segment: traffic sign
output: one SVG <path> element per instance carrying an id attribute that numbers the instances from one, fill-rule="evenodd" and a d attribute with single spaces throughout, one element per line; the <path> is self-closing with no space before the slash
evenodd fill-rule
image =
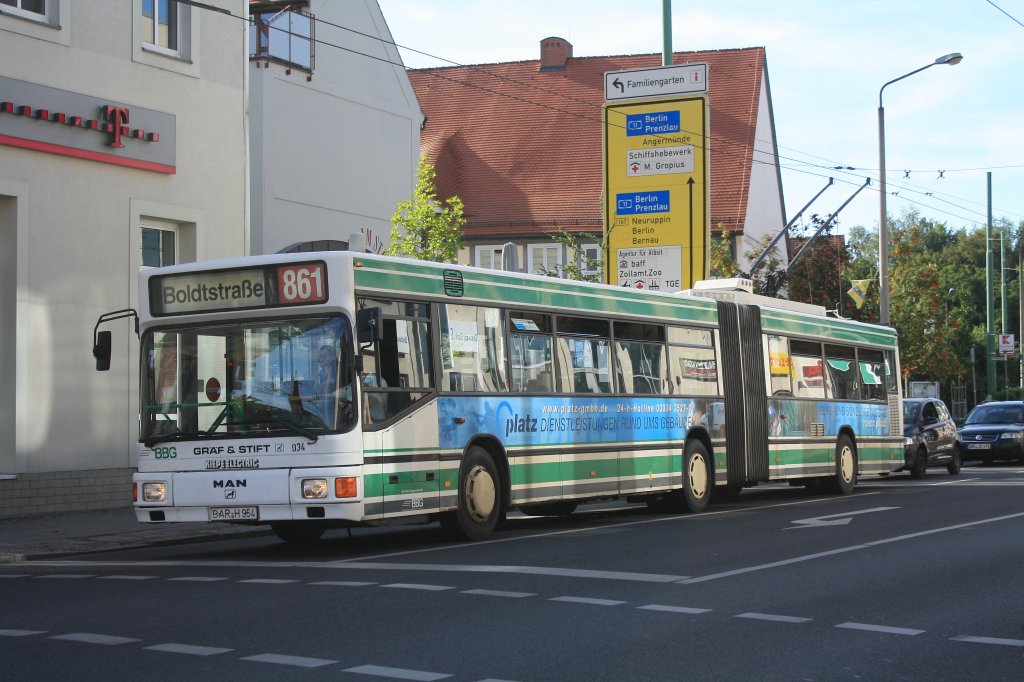
<path id="1" fill-rule="evenodd" d="M 604 110 L 605 138 L 605 232 L 609 251 L 605 270 L 608 283 L 631 288 L 672 292 L 692 287 L 695 282 L 706 278 L 708 266 L 708 210 L 707 99 L 703 94 L 684 98 L 606 104 Z"/>
<path id="2" fill-rule="evenodd" d="M 998 351 L 1000 355 L 1013 355 L 1015 351 L 1015 335 L 1011 333 L 1012 334 L 998 334 Z"/>
<path id="3" fill-rule="evenodd" d="M 608 72 L 604 73 L 605 101 L 613 101 L 702 93 L 707 92 L 707 63 L 694 63 L 682 65 L 674 65 L 652 68 Z"/>

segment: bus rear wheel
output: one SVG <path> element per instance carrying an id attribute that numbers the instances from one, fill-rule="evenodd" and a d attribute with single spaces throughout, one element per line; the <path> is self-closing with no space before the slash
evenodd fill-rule
<path id="1" fill-rule="evenodd" d="M 478 446 L 472 446 L 467 452 L 460 469 L 457 510 L 443 522 L 444 527 L 469 540 L 480 540 L 490 535 L 500 519 L 503 507 L 501 482 L 494 459 L 488 451 Z"/>
<path id="2" fill-rule="evenodd" d="M 683 495 L 686 508 L 693 513 L 699 513 L 705 510 L 709 502 L 714 482 L 714 476 L 713 463 L 705 446 L 700 440 L 692 440 L 685 446 L 683 462 Z"/>
<path id="3" fill-rule="evenodd" d="M 845 435 L 840 435 L 837 441 L 835 455 L 835 471 L 831 481 L 832 486 L 836 492 L 846 495 L 853 492 L 857 479 L 857 456 L 855 448 L 849 437 Z"/>

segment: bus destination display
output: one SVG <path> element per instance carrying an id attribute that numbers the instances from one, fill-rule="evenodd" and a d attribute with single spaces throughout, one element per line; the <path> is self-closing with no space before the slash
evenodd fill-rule
<path id="1" fill-rule="evenodd" d="M 211 271 L 158 276 L 149 281 L 151 310 L 155 316 L 324 303 L 327 299 L 327 287 L 326 268 L 324 262 L 311 262 L 252 268 Z"/>

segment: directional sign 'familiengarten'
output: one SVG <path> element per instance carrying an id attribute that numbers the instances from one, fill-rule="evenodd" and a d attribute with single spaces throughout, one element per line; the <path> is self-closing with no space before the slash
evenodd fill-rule
<path id="1" fill-rule="evenodd" d="M 611 72 L 605 72 L 605 100 L 610 101 L 702 93 L 707 92 L 707 63 L 702 63 L 689 64 Z"/>

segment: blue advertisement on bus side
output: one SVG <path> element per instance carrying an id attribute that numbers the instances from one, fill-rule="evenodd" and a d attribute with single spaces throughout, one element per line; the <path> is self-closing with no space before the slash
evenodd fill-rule
<path id="1" fill-rule="evenodd" d="M 688 398 L 566 397 L 544 396 L 517 397 L 497 396 L 447 396 L 439 400 L 441 448 L 464 448 L 470 437 L 483 433 L 494 434 L 506 446 L 647 442 L 682 441 L 691 427 L 700 424 L 716 438 L 725 436 L 725 405 L 720 400 Z M 770 436 L 797 437 L 811 434 L 811 424 L 823 424 L 825 435 L 836 435 L 842 426 L 850 425 L 859 436 L 890 436 L 888 406 L 884 404 L 827 402 L 771 399 L 769 403 Z"/>

